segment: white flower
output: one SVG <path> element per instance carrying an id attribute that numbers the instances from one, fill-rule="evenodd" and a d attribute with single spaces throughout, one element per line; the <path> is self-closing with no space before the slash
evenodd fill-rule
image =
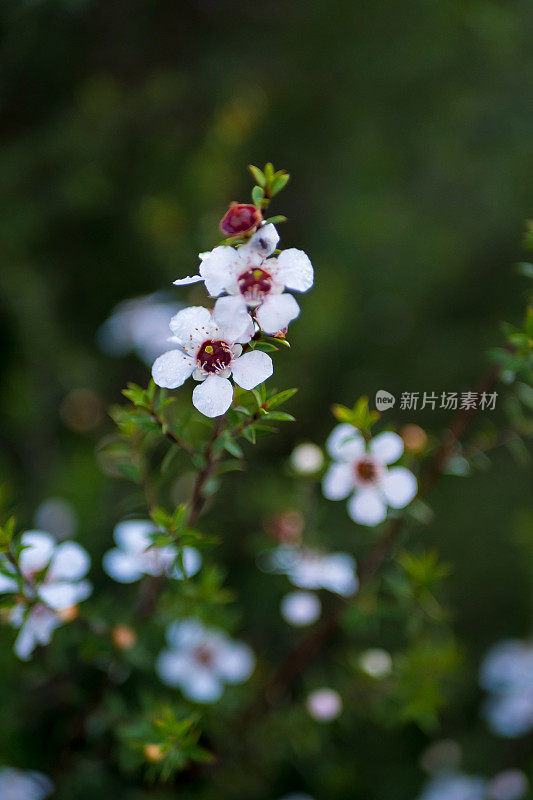
<path id="1" fill-rule="evenodd" d="M 187 619 L 168 626 L 166 635 L 168 646 L 157 658 L 156 669 L 162 681 L 171 687 L 179 687 L 184 695 L 191 701 L 202 703 L 216 702 L 222 695 L 225 684 L 236 684 L 246 681 L 253 672 L 255 665 L 255 657 L 250 647 L 245 643 L 232 641 L 225 632 L 207 627 L 197 620 Z"/>
<path id="2" fill-rule="evenodd" d="M 324 456 L 321 448 L 310 442 L 306 442 L 295 447 L 290 457 L 290 463 L 295 472 L 304 475 L 311 475 L 319 471 L 323 464 Z"/>
<path id="3" fill-rule="evenodd" d="M 292 248 L 282 251 L 279 256 L 270 258 L 279 240 L 279 236 L 273 224 L 266 224 L 257 231 L 246 244 L 240 247 L 220 246 L 208 253 L 201 255 L 200 275 L 175 281 L 176 286 L 203 280 L 210 295 L 216 297 L 226 294 L 215 303 L 214 316 L 218 324 L 229 333 L 237 333 L 241 330 L 250 309 L 255 309 L 255 316 L 259 325 L 265 333 L 274 334 L 286 328 L 301 312 L 293 296 L 284 292 L 285 288 L 295 291 L 304 292 L 310 290 L 314 280 L 313 270 L 310 260 L 303 251 Z"/>
<path id="4" fill-rule="evenodd" d="M 383 678 L 390 674 L 392 667 L 392 658 L 388 652 L 379 648 L 365 650 L 361 655 L 359 661 L 361 669 L 369 676 L 378 679 Z"/>
<path id="5" fill-rule="evenodd" d="M 0 800 L 43 800 L 51 794 L 54 789 L 52 782 L 44 775 L 38 772 L 32 771 L 25 771 L 9 767 L 0 767 Z"/>
<path id="6" fill-rule="evenodd" d="M 482 709 L 482 713 L 494 734 L 507 738 L 513 738 L 521 736 L 533 729 L 533 645 L 517 640 L 503 640 L 490 649 L 483 660 L 480 670 L 480 683 L 490 694 Z"/>
<path id="7" fill-rule="evenodd" d="M 115 307 L 110 316 L 99 329 L 97 336 L 100 348 L 106 353 L 115 357 L 120 357 L 133 352 L 148 365 L 166 349 L 168 340 L 168 319 L 180 309 L 181 304 L 167 300 L 164 294 L 153 294 L 124 301 Z"/>
<path id="8" fill-rule="evenodd" d="M 155 383 L 160 386 L 171 389 L 179 387 L 191 376 L 201 384 L 193 390 L 193 404 L 200 412 L 209 417 L 215 417 L 224 414 L 230 406 L 233 398 L 233 387 L 228 379 L 231 374 L 239 387 L 250 390 L 270 377 L 273 371 L 272 359 L 265 353 L 257 349 L 242 355 L 241 343 L 247 343 L 253 335 L 253 324 L 250 316 L 246 327 L 231 335 L 224 331 L 216 324 L 210 311 L 202 307 L 188 307 L 170 319 L 170 328 L 174 336 L 169 339 L 179 346 L 163 354 L 154 363 L 152 373 Z"/>
<path id="9" fill-rule="evenodd" d="M 344 596 L 351 596 L 358 590 L 359 582 L 355 571 L 356 565 L 355 559 L 349 554 L 340 552 L 329 554 L 312 549 L 287 546 L 279 546 L 270 557 L 270 568 L 275 572 L 286 574 L 291 582 L 300 589 L 319 589 L 323 588 Z"/>
<path id="10" fill-rule="evenodd" d="M 405 507 L 415 497 L 417 490 L 417 480 L 407 468 L 387 466 L 398 460 L 403 452 L 403 442 L 400 436 L 391 432 L 384 432 L 372 439 L 366 449 L 364 438 L 358 430 L 349 424 L 340 424 L 334 428 L 327 441 L 327 450 L 334 460 L 323 479 L 323 492 L 326 498 L 333 500 L 340 500 L 350 496 L 348 504 L 348 513 L 355 522 L 369 526 L 377 525 L 387 517 L 387 506 L 397 509 Z"/>
<path id="11" fill-rule="evenodd" d="M 309 795 L 301 793 L 292 793 L 289 795 L 284 796 L 281 800 L 314 800 Z"/>
<path id="12" fill-rule="evenodd" d="M 150 520 L 125 520 L 116 526 L 113 534 L 117 547 L 107 552 L 103 559 L 104 570 L 115 580 L 122 583 L 131 583 L 138 580 L 144 575 L 164 576 L 182 579 L 184 574 L 176 565 L 178 550 L 174 545 L 152 546 L 152 536 L 159 530 Z M 183 563 L 187 577 L 193 576 L 200 569 L 202 561 L 201 555 L 195 548 L 186 546 L 183 550 Z"/>
<path id="13" fill-rule="evenodd" d="M 89 555 L 79 544 L 69 541 L 58 544 L 49 533 L 38 531 L 27 531 L 21 536 L 22 551 L 18 562 L 24 585 L 20 587 L 14 568 L 4 557 L 0 562 L 0 593 L 22 591 L 26 602 L 15 605 L 10 616 L 11 623 L 20 630 L 14 648 L 17 655 L 24 660 L 29 658 L 37 644 L 48 644 L 55 629 L 65 621 L 64 612 L 87 598 L 93 589 L 87 580 L 82 580 L 87 573 L 90 565 Z"/>
<path id="14" fill-rule="evenodd" d="M 321 613 L 321 603 L 318 597 L 311 592 L 295 591 L 288 594 L 282 599 L 281 606 L 281 613 L 286 622 L 296 627 L 303 627 L 311 624 L 319 618 Z"/>
<path id="15" fill-rule="evenodd" d="M 342 700 L 338 692 L 330 688 L 322 688 L 314 691 L 309 695 L 306 701 L 306 707 L 309 714 L 318 721 L 325 722 L 329 722 L 337 718 L 342 713 Z"/>
<path id="16" fill-rule="evenodd" d="M 529 786 L 529 782 L 527 777 L 521 770 L 515 769 L 508 769 L 495 776 L 490 782 L 488 786 L 488 797 L 491 800 L 520 800 L 527 793 Z"/>
<path id="17" fill-rule="evenodd" d="M 444 773 L 433 778 L 427 783 L 418 800 L 486 800 L 486 793 L 487 783 L 485 779 L 475 776 L 470 776 L 459 773 Z"/>

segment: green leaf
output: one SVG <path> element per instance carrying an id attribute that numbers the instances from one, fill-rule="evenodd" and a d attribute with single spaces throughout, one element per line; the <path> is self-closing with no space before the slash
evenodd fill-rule
<path id="1" fill-rule="evenodd" d="M 270 195 L 273 196 L 280 192 L 286 185 L 290 179 L 290 175 L 283 171 L 279 171 L 274 177 L 270 185 L 269 190 Z"/>
<path id="2" fill-rule="evenodd" d="M 287 221 L 287 217 L 283 215 L 274 215 L 274 216 L 267 218 L 266 221 L 268 223 L 277 224 L 282 223 Z"/>
<path id="3" fill-rule="evenodd" d="M 292 422 L 297 421 L 295 417 L 289 413 L 283 412 L 274 411 L 267 414 L 267 420 Z"/>
<path id="4" fill-rule="evenodd" d="M 267 398 L 267 409 L 270 410 L 274 408 L 278 407 L 288 401 L 292 397 L 293 397 L 298 390 L 297 388 L 293 388 L 284 390 Z"/>
<path id="5" fill-rule="evenodd" d="M 264 193 L 263 189 L 259 186 L 254 186 L 252 190 L 252 199 L 254 204 L 258 209 L 262 209 L 264 197 Z"/>
<path id="6" fill-rule="evenodd" d="M 259 168 L 253 165 L 248 165 L 248 168 L 257 183 L 260 187 L 264 187 L 266 183 L 265 175 Z"/>

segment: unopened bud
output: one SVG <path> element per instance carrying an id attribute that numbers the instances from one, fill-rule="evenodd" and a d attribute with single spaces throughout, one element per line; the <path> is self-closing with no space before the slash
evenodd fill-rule
<path id="1" fill-rule="evenodd" d="M 153 743 L 149 743 L 144 745 L 143 752 L 146 760 L 153 762 L 159 762 L 163 760 L 165 756 L 163 751 L 160 745 Z"/>
<path id="2" fill-rule="evenodd" d="M 255 205 L 249 204 L 242 204 L 233 202 L 220 222 L 220 228 L 223 234 L 227 237 L 235 237 L 249 234 L 256 230 L 262 221 L 262 213 Z"/>
<path id="3" fill-rule="evenodd" d="M 131 627 L 124 625 L 118 625 L 113 628 L 111 634 L 112 640 L 116 647 L 123 649 L 130 649 L 136 644 L 137 636 L 135 632 Z"/>

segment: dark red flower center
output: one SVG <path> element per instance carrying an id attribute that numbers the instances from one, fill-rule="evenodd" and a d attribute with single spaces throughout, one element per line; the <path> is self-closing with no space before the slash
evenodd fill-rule
<path id="1" fill-rule="evenodd" d="M 217 373 L 229 367 L 233 358 L 233 354 L 228 343 L 221 340 L 206 340 L 202 345 L 196 356 L 197 363 L 205 372 L 212 373 Z"/>
<path id="2" fill-rule="evenodd" d="M 370 484 L 374 483 L 378 477 L 378 469 L 374 461 L 369 458 L 362 458 L 356 463 L 355 468 L 356 476 L 360 482 Z"/>
<path id="3" fill-rule="evenodd" d="M 256 267 L 243 272 L 238 279 L 239 290 L 248 302 L 260 302 L 270 290 L 272 285 L 272 279 L 268 272 L 260 268 Z"/>
<path id="4" fill-rule="evenodd" d="M 200 665 L 204 667 L 211 667 L 214 661 L 214 654 L 213 649 L 206 645 L 199 645 L 193 652 L 193 657 L 196 662 Z"/>

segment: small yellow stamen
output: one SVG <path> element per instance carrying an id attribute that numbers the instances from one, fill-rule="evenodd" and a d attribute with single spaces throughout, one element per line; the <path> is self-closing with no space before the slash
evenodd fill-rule
<path id="1" fill-rule="evenodd" d="M 261 278 L 262 274 L 262 270 L 258 269 L 255 269 L 253 272 L 254 277 L 257 279 Z"/>
<path id="2" fill-rule="evenodd" d="M 212 346 L 211 345 L 207 345 L 204 349 L 205 353 L 210 354 L 212 354 L 214 351 Z"/>

